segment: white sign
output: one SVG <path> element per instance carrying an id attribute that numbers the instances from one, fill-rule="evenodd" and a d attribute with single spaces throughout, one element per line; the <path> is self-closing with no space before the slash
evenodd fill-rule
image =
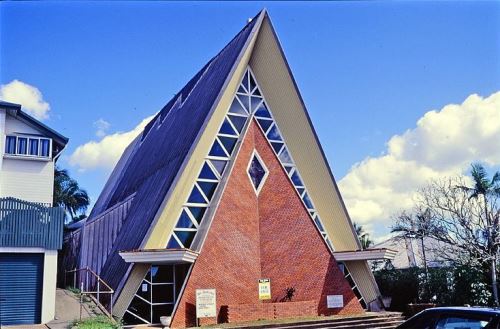
<path id="1" fill-rule="evenodd" d="M 196 289 L 196 314 L 197 318 L 216 317 L 216 289 Z"/>
<path id="2" fill-rule="evenodd" d="M 259 299 L 262 300 L 267 300 L 271 299 L 271 292 L 270 279 L 259 279 L 259 285 L 258 283 L 259 291 Z"/>
<path id="3" fill-rule="evenodd" d="M 330 308 L 344 308 L 343 295 L 328 295 L 327 298 L 327 307 Z"/>

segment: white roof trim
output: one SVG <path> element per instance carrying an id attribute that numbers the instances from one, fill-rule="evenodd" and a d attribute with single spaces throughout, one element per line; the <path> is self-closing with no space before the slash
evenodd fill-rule
<path id="1" fill-rule="evenodd" d="M 333 252 L 336 261 L 349 261 L 368 260 L 387 259 L 391 260 L 395 258 L 397 251 L 385 248 L 381 248 L 379 249 L 370 249 L 354 251 L 349 251 Z"/>
<path id="2" fill-rule="evenodd" d="M 189 249 L 163 249 L 161 250 L 155 249 L 153 250 L 148 250 L 126 251 L 119 252 L 119 254 L 125 262 L 130 263 L 164 264 L 194 263 L 198 256 L 198 253 L 193 251 Z"/>

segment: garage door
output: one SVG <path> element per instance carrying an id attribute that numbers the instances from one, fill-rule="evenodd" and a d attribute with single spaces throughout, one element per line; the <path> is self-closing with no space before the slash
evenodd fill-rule
<path id="1" fill-rule="evenodd" d="M 43 254 L 11 253 L 0 253 L 0 322 L 2 325 L 19 324 L 32 324 L 41 322 L 41 310 L 43 279 Z"/>

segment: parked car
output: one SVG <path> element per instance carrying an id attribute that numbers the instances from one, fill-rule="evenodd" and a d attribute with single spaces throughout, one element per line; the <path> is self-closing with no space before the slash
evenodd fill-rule
<path id="1" fill-rule="evenodd" d="M 500 309 L 473 307 L 439 307 L 425 310 L 419 313 L 397 327 L 397 329 L 500 329 Z"/>

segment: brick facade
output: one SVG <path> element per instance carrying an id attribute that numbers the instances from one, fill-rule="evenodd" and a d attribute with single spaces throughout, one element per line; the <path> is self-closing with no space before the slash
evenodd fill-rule
<path id="1" fill-rule="evenodd" d="M 297 302 L 289 302 L 267 303 L 240 304 L 228 305 L 227 310 L 227 322 L 232 323 L 265 319 L 276 319 L 297 317 L 312 316 L 317 315 L 317 301 L 301 301 Z"/>
<path id="2" fill-rule="evenodd" d="M 245 137 L 232 172 L 219 204 L 202 250 L 193 267 L 172 322 L 173 329 L 195 325 L 195 290 L 203 288 L 215 288 L 217 292 L 218 317 L 213 319 L 204 319 L 203 324 L 219 322 L 274 318 L 276 312 L 281 317 L 309 315 L 311 302 L 315 304 L 315 314 L 325 315 L 362 313 L 363 310 L 340 271 L 334 259 L 309 216 L 307 211 L 265 138 L 256 124 L 252 122 Z M 254 149 L 259 153 L 269 171 L 267 179 L 257 197 L 247 174 L 247 167 Z M 264 302 L 258 300 L 258 281 L 261 277 L 271 279 L 272 300 Z M 326 295 L 339 294 L 344 295 L 344 309 L 326 309 Z M 310 306 L 303 309 L 294 306 L 300 305 L 289 302 L 277 303 L 283 298 L 287 287 L 295 288 L 294 302 L 303 302 Z M 254 314 L 249 314 L 248 309 L 256 310 Z"/>

